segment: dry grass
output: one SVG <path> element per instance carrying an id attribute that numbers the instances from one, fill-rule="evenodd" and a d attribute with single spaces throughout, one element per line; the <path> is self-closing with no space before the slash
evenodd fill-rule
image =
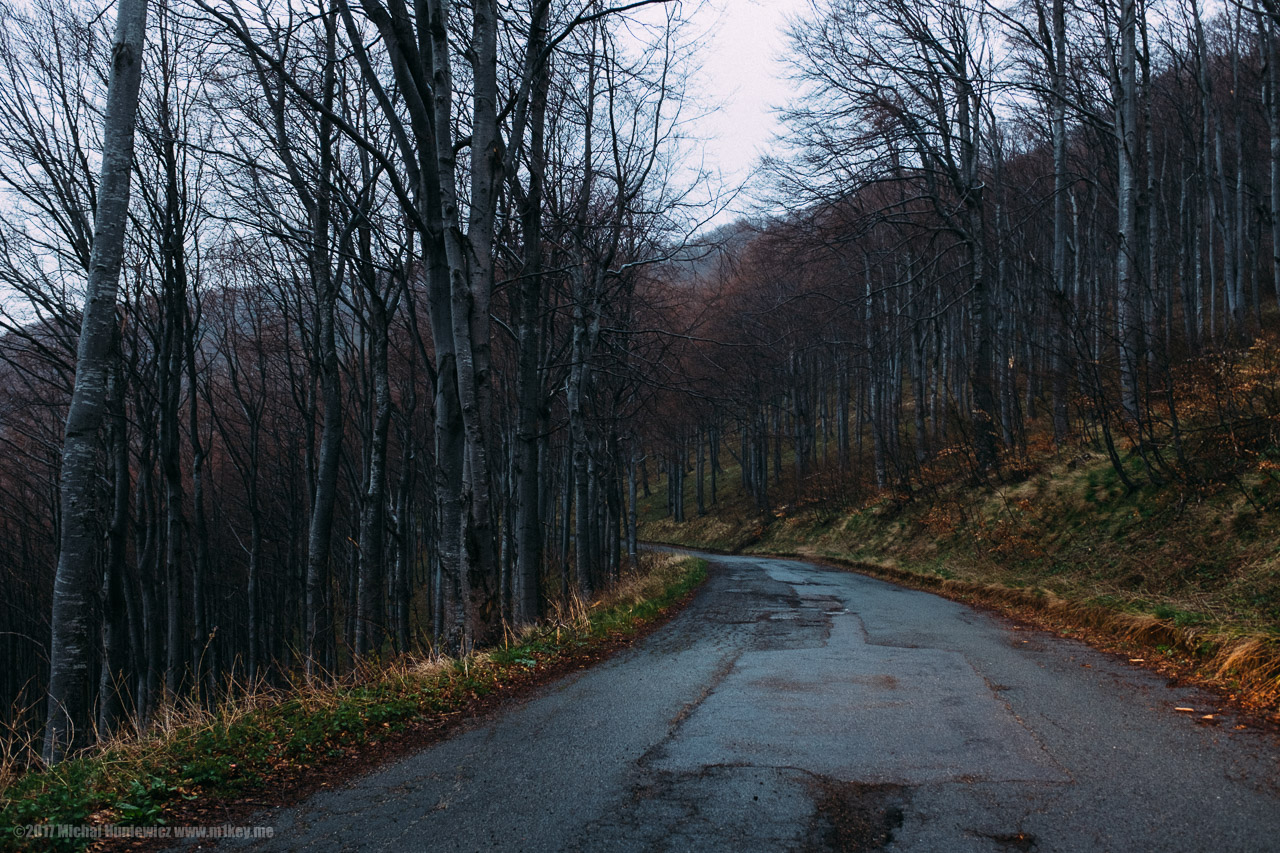
<path id="1" fill-rule="evenodd" d="M 31 721 L 37 718 L 38 704 L 33 704 L 27 708 L 15 709 L 12 722 L 0 726 L 0 794 L 4 791 L 14 780 L 29 768 L 40 753 L 40 744 L 37 738 L 38 726 L 32 725 Z"/>
<path id="2" fill-rule="evenodd" d="M 624 574 L 618 582 L 590 605 L 591 610 L 607 609 L 620 606 L 632 606 L 653 598 L 677 579 L 684 572 L 689 559 L 686 555 L 675 554 L 647 553 L 642 556 L 641 568 Z"/>
<path id="3" fill-rule="evenodd" d="M 1223 644 L 1210 664 L 1217 680 L 1227 684 L 1238 683 L 1241 696 L 1251 706 L 1269 710 L 1273 715 L 1280 706 L 1280 646 L 1273 639 L 1253 636 L 1237 638 Z"/>
<path id="4" fill-rule="evenodd" d="M 644 535 L 647 540 L 689 545 L 724 551 L 736 551 L 756 541 L 764 530 L 764 526 L 754 514 L 729 511 L 699 517 L 691 515 L 683 524 L 678 524 L 669 517 L 656 519 L 645 523 Z"/>

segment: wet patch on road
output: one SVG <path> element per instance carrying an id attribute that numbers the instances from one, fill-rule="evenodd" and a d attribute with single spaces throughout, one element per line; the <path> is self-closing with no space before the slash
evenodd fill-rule
<path id="1" fill-rule="evenodd" d="M 911 789 L 899 785 L 846 782 L 818 776 L 811 784 L 815 802 L 815 809 L 803 851 L 841 851 L 845 853 L 858 853 L 883 849 L 894 840 L 894 834 L 904 823 L 904 810 Z"/>
<path id="2" fill-rule="evenodd" d="M 812 823 L 814 804 L 811 775 L 796 769 L 727 765 L 715 765 L 684 771 L 656 771 L 640 773 L 624 801 L 614 803 L 605 816 L 591 823 L 570 850 L 577 851 L 629 851 L 732 850 L 737 853 L 773 853 L 780 850 L 805 849 L 805 828 Z"/>

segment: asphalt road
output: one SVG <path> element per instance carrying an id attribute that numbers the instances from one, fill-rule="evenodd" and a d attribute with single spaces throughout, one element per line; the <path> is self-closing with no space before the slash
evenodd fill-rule
<path id="1" fill-rule="evenodd" d="M 1238 725 L 1229 713 L 1208 724 L 1200 715 L 1219 711 L 1211 695 L 1167 685 L 1162 677 L 1078 643 L 1015 627 L 1001 619 L 934 596 L 851 574 L 792 561 L 709 556 L 711 580 L 686 611 L 642 643 L 597 667 L 554 684 L 450 739 L 340 789 L 318 794 L 296 808 L 263 813 L 253 822 L 276 827 L 270 850 L 644 851 L 910 850 L 917 851 L 1280 851 L 1280 744 L 1274 734 Z"/>

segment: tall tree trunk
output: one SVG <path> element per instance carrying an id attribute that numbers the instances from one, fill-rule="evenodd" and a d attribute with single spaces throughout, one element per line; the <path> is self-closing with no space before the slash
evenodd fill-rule
<path id="1" fill-rule="evenodd" d="M 987 269 L 984 211 L 984 185 L 979 175 L 981 130 L 983 120 L 981 104 L 968 79 L 966 68 L 958 73 L 959 91 L 957 118 L 960 140 L 960 175 L 965 213 L 965 241 L 970 270 L 970 308 L 973 325 L 973 349 L 970 361 L 970 386 L 972 394 L 972 416 L 976 462 L 979 474 L 984 474 L 998 466 L 997 413 L 993 376 L 994 358 L 993 348 L 995 333 L 991 290 Z"/>
<path id="2" fill-rule="evenodd" d="M 110 429 L 111 474 L 113 489 L 113 504 L 108 539 L 107 557 L 103 570 L 103 658 L 99 688 L 98 728 L 101 734 L 110 738 L 125 714 L 124 697 L 128 691 L 126 664 L 129 648 L 129 624 L 133 609 L 127 601 L 126 582 L 130 491 L 129 447 L 124 380 L 118 354 L 111 374 L 109 400 L 111 420 Z"/>
<path id="3" fill-rule="evenodd" d="M 1273 286 L 1278 304 L 1280 304 L 1280 23 L 1270 16 L 1266 16 L 1261 38 L 1266 47 L 1264 54 L 1266 58 L 1266 115 L 1268 124 L 1270 161 L 1269 184 L 1270 206 L 1269 216 L 1272 244 L 1272 258 Z"/>
<path id="4" fill-rule="evenodd" d="M 359 656 L 377 652 L 381 646 L 385 631 L 385 589 L 386 569 L 385 560 L 387 481 L 387 447 L 392 409 L 388 361 L 389 334 L 388 306 L 376 289 L 376 282 L 370 282 L 368 298 L 371 310 L 372 344 L 371 360 L 374 388 L 374 410 L 363 511 L 361 516 L 359 536 L 358 624 L 356 634 L 355 653 Z"/>
<path id="5" fill-rule="evenodd" d="M 332 269 L 329 244 L 331 221 L 332 189 L 330 178 L 334 163 L 332 121 L 323 116 L 320 123 L 319 186 L 316 190 L 311 224 L 309 261 L 312 280 L 315 288 L 318 314 L 317 344 L 321 391 L 322 426 L 317 457 L 315 494 L 309 526 L 305 583 L 305 673 L 308 679 L 316 677 L 321 669 L 333 666 L 327 652 L 333 639 L 330 619 L 329 592 L 331 537 L 342 444 L 342 408 L 339 365 L 336 342 L 337 283 Z M 331 11 L 326 16 L 326 53 L 323 85 L 325 104 L 331 109 L 335 96 L 336 54 L 336 28 Z"/>
<path id="6" fill-rule="evenodd" d="M 496 61 L 497 41 L 496 3 L 492 0 L 477 0 L 473 5 L 471 49 L 473 98 L 471 149 L 471 191 L 466 236 L 461 232 L 462 209 L 456 184 L 456 156 L 453 135 L 453 89 L 448 30 L 449 0 L 429 0 L 434 79 L 436 159 L 445 256 L 448 266 L 450 332 L 460 428 L 459 512 L 460 538 L 457 555 L 462 584 L 461 643 L 465 650 L 494 641 L 501 624 L 497 555 L 493 528 L 489 455 L 489 304 L 493 278 L 493 228 L 498 191 L 502 176 L 501 146 L 498 134 Z"/>
<path id="7" fill-rule="evenodd" d="M 1062 444 L 1070 430 L 1068 414 L 1069 343 L 1067 326 L 1069 313 L 1067 278 L 1068 178 L 1067 174 L 1066 105 L 1067 94 L 1065 0 L 1052 0 L 1053 53 L 1053 101 L 1051 113 L 1054 179 L 1053 227 L 1053 275 L 1050 312 L 1052 357 L 1051 402 L 1054 443 Z"/>
<path id="8" fill-rule="evenodd" d="M 700 427 L 695 430 L 696 452 L 695 456 L 696 460 L 696 475 L 695 492 L 697 514 L 703 517 L 706 513 L 706 507 L 704 486 L 705 466 L 705 450 L 704 439 L 705 431 Z"/>
<path id="9" fill-rule="evenodd" d="M 130 182 L 148 0 L 119 0 L 104 116 L 102 162 L 87 287 L 77 354 L 76 377 L 66 422 L 61 479 L 61 530 L 51 618 L 50 676 L 43 758 L 48 765 L 60 761 L 71 747 L 86 741 L 90 732 L 91 706 L 92 630 L 97 589 L 94 580 L 98 540 L 93 519 L 97 436 L 106 411 L 115 327 L 115 307 L 128 215 Z"/>
<path id="10" fill-rule="evenodd" d="M 516 519 L 515 564 L 513 582 L 513 614 L 515 625 L 520 626 L 536 620 L 539 614 L 539 573 L 542 563 L 543 546 L 540 504 L 540 460 L 546 440 L 540 434 L 542 387 L 539 364 L 542 342 L 539 332 L 543 285 L 543 252 L 542 248 L 543 188 L 546 163 L 545 140 L 545 119 L 550 75 L 541 57 L 545 44 L 549 3 L 541 3 L 532 20 L 529 47 L 530 60 L 538 63 L 532 74 L 530 115 L 529 178 L 521 212 L 521 222 L 524 247 L 522 278 L 519 292 L 517 340 L 517 409 L 515 466 L 516 488 Z"/>
<path id="11" fill-rule="evenodd" d="M 464 294 L 458 292 L 459 279 L 455 278 L 454 308 L 455 340 L 458 354 L 459 386 L 466 441 L 465 489 L 468 514 L 463 539 L 468 598 L 468 633 L 471 646 L 486 646 L 497 640 L 502 625 L 490 465 L 491 370 L 490 297 L 493 285 L 494 225 L 503 172 L 503 145 L 499 136 L 497 67 L 498 11 L 496 0 L 473 0 L 471 45 L 473 100 L 471 146 L 471 187 L 467 239 L 469 277 Z"/>
<path id="12" fill-rule="evenodd" d="M 1140 354 L 1141 313 L 1139 305 L 1140 277 L 1137 263 L 1140 246 L 1137 230 L 1137 111 L 1136 56 L 1137 0 L 1124 0 L 1119 24 L 1121 48 L 1115 110 L 1115 129 L 1118 152 L 1118 220 L 1119 238 L 1117 256 L 1117 318 L 1121 379 L 1121 401 L 1125 416 L 1135 424 L 1139 418 L 1137 359 Z"/>
<path id="13" fill-rule="evenodd" d="M 633 438 L 628 460 L 628 508 L 627 531 L 627 550 L 630 563 L 633 569 L 638 566 L 638 505 L 637 482 L 637 450 Z"/>

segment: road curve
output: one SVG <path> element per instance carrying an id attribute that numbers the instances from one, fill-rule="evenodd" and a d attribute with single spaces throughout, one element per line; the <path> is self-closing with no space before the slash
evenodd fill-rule
<path id="1" fill-rule="evenodd" d="M 1272 733 L 1238 726 L 1230 712 L 1206 723 L 1200 716 L 1219 711 L 1211 695 L 1167 685 L 1163 678 L 1079 643 L 1028 630 L 954 602 L 865 577 L 795 561 L 705 555 L 711 564 L 710 581 L 684 613 L 636 647 L 479 722 L 474 728 L 342 788 L 317 794 L 296 808 L 261 813 L 253 822 L 276 827 L 264 850 L 651 851 L 903 850 L 914 851 L 1280 851 L 1280 743 Z"/>

